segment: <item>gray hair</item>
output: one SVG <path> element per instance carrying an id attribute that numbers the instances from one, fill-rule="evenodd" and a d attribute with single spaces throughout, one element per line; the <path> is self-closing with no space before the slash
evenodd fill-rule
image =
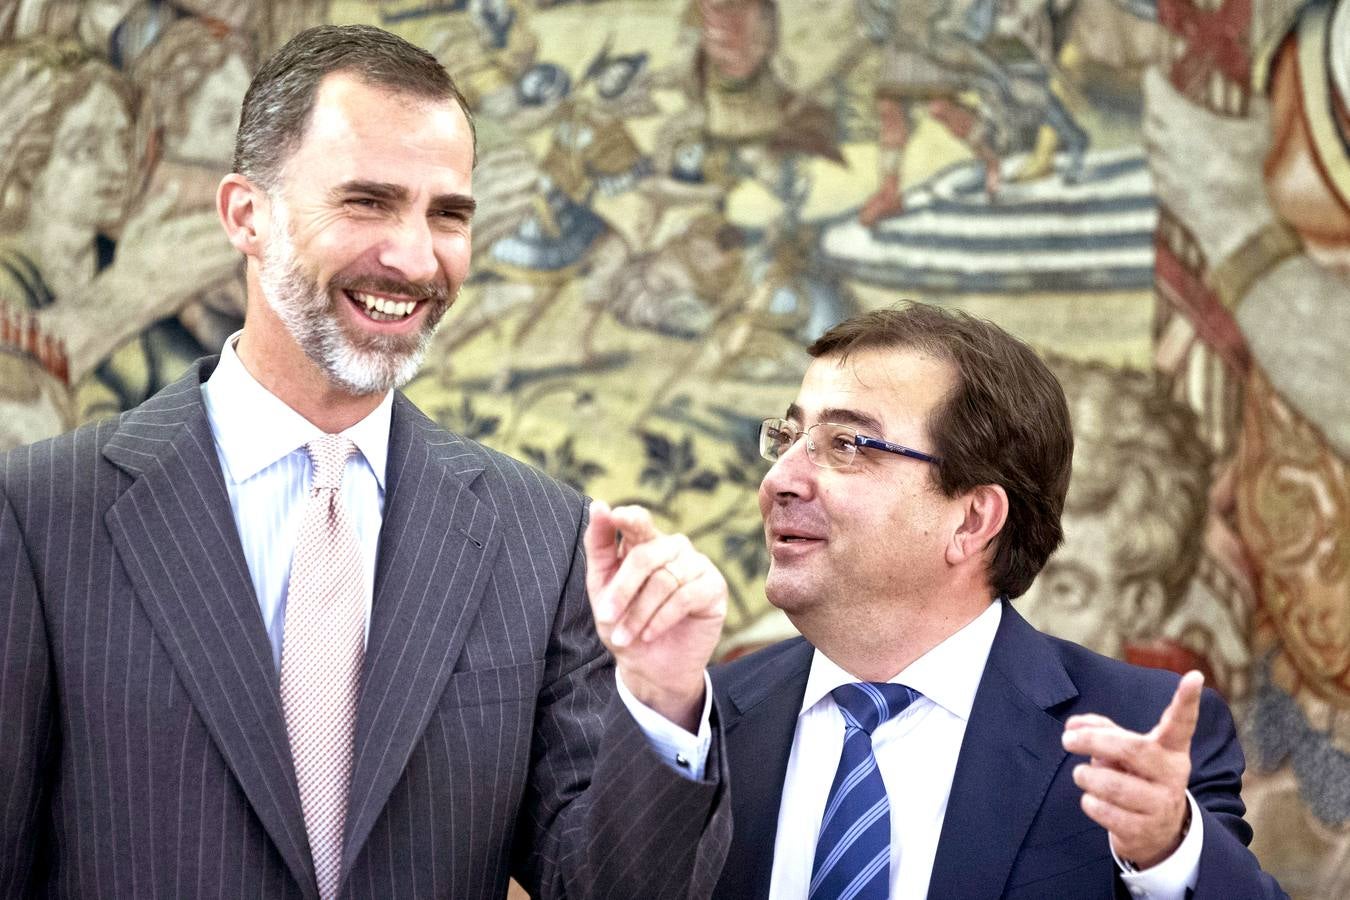
<path id="1" fill-rule="evenodd" d="M 259 68 L 243 101 L 240 125 L 235 142 L 234 170 L 269 190 L 277 184 L 282 167 L 303 139 L 320 83 L 326 75 L 340 72 L 353 74 L 367 83 L 427 100 L 456 100 L 469 124 L 471 135 L 475 135 L 472 113 L 463 95 L 435 57 L 394 34 L 366 25 L 326 25 L 300 31 Z"/>

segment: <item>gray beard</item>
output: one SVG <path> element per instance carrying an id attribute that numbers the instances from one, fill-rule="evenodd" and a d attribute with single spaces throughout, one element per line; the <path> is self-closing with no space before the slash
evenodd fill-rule
<path id="1" fill-rule="evenodd" d="M 297 344 L 334 384 L 355 397 L 382 394 L 407 383 L 418 373 L 439 322 L 424 328 L 415 336 L 361 335 L 356 340 L 344 330 L 335 304 L 345 301 L 324 291 L 306 275 L 295 253 L 286 209 L 279 199 L 272 199 L 274 235 L 262 254 L 259 278 L 264 297 Z"/>

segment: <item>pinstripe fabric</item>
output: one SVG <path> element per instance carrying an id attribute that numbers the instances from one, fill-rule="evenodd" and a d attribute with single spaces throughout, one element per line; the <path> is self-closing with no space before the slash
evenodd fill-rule
<path id="1" fill-rule="evenodd" d="M 208 363 L 130 414 L 0 457 L 0 813 L 0 897 L 317 897 L 269 646 L 199 396 Z M 395 397 L 382 531 L 355 742 L 340 897 L 501 897 L 512 872 L 538 897 L 701 897 L 711 893 L 731 834 L 720 740 L 714 740 L 707 783 L 689 782 L 660 762 L 614 695 L 612 670 L 589 621 L 580 543 L 585 507 L 579 495 L 514 461 L 444 432 L 401 397 Z"/>

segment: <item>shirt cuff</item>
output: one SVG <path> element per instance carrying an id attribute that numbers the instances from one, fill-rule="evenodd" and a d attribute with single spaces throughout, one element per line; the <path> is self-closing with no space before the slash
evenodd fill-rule
<path id="1" fill-rule="evenodd" d="M 692 734 L 642 703 L 630 692 L 616 668 L 615 675 L 619 696 L 645 735 L 656 754 L 669 766 L 683 776 L 691 780 L 702 780 L 711 741 L 710 716 L 713 690 L 706 670 L 704 674 L 705 701 L 697 734 Z"/>
<path id="2" fill-rule="evenodd" d="M 1196 885 L 1203 842 L 1203 820 L 1197 803 L 1188 791 L 1187 798 L 1190 809 L 1190 827 L 1178 849 L 1161 862 L 1147 869 L 1135 870 L 1120 859 L 1112 848 L 1112 855 L 1121 871 L 1121 878 L 1131 896 L 1143 900 L 1183 900 Z"/>

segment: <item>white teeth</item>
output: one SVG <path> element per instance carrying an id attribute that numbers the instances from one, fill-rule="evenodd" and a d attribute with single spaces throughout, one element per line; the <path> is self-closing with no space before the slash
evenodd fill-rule
<path id="1" fill-rule="evenodd" d="M 368 312 L 378 313 L 393 319 L 402 318 L 412 313 L 416 306 L 416 301 L 397 301 L 360 292 L 351 292 L 352 298 L 366 306 Z"/>

